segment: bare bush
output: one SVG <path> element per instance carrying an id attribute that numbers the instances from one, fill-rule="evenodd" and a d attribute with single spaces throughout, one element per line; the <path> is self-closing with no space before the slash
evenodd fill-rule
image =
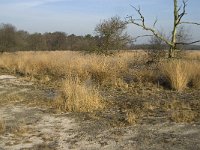
<path id="1" fill-rule="evenodd" d="M 108 50 L 117 50 L 121 49 L 130 42 L 130 36 L 125 32 L 126 26 L 127 24 L 123 21 L 117 16 L 113 17 L 109 18 L 111 19 L 105 20 L 97 25 L 95 29 L 96 34 L 100 37 L 99 42 L 99 47 L 103 53 L 108 53 Z"/>

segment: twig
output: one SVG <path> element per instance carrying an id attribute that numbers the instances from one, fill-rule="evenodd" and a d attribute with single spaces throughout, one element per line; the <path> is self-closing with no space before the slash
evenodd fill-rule
<path id="1" fill-rule="evenodd" d="M 200 42 L 200 40 L 196 40 L 198 41 L 189 42 L 191 43 L 179 42 L 175 44 L 177 45 L 189 45 L 193 44 L 198 43 Z"/>
<path id="2" fill-rule="evenodd" d="M 178 24 L 191 24 L 196 25 L 200 25 L 200 23 L 192 22 L 181 22 Z"/>
<path id="3" fill-rule="evenodd" d="M 134 38 L 133 37 L 134 42 L 136 42 L 138 38 L 147 37 L 154 36 L 152 35 L 142 35 L 138 36 Z"/>

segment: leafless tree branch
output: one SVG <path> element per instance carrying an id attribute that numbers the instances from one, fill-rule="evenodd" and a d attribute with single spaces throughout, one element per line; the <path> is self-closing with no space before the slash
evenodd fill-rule
<path id="1" fill-rule="evenodd" d="M 133 38 L 134 42 L 136 42 L 138 38 L 149 37 L 154 36 L 152 35 L 141 35 Z"/>
<path id="2" fill-rule="evenodd" d="M 133 7 L 134 9 L 138 14 L 140 17 L 140 19 L 133 19 L 133 18 L 132 16 L 128 16 L 129 20 L 129 22 L 138 26 L 144 29 L 145 30 L 152 32 L 153 35 L 163 40 L 166 44 L 171 45 L 173 44 L 164 37 L 157 31 L 156 30 L 156 29 L 149 27 L 148 28 L 146 24 L 145 23 L 145 19 L 141 12 L 140 7 L 138 9 L 135 7 L 131 5 L 132 9 Z M 154 23 L 154 27 L 157 22 L 157 18 L 155 22 Z M 141 22 L 136 22 L 139 21 Z"/>
<path id="3" fill-rule="evenodd" d="M 183 0 L 182 3 L 183 1 L 182 13 L 178 14 L 178 17 L 176 25 L 177 23 L 177 25 L 181 23 L 180 22 L 182 19 L 185 14 L 186 16 L 186 9 L 188 0 Z M 180 10 L 181 7 L 177 10 L 178 13 L 181 9 Z"/>
<path id="4" fill-rule="evenodd" d="M 190 22 L 188 22 L 182 21 L 183 17 L 188 13 L 186 13 L 186 9 L 188 1 L 189 0 L 182 0 L 182 6 L 178 6 L 178 0 L 173 0 L 174 4 L 174 17 L 173 28 L 170 40 L 168 39 L 164 36 L 157 30 L 155 28 L 156 22 L 157 24 L 157 18 L 155 21 L 152 28 L 146 25 L 144 16 L 142 15 L 140 7 L 138 8 L 135 7 L 131 5 L 132 8 L 136 11 L 140 18 L 141 19 L 135 19 L 131 16 L 130 18 L 129 16 L 129 23 L 131 23 L 137 26 L 142 28 L 143 29 L 152 33 L 152 35 L 153 35 L 164 42 L 165 43 L 170 47 L 168 55 L 170 55 L 167 57 L 171 58 L 175 56 L 175 50 L 177 50 L 177 44 L 193 44 L 198 42 L 200 41 L 196 41 L 189 43 L 181 43 L 177 42 L 177 38 L 178 36 L 177 34 L 178 26 L 182 24 L 187 24 L 200 25 L 200 23 Z M 137 39 L 141 37 L 142 36 L 139 36 L 135 38 Z"/>
<path id="5" fill-rule="evenodd" d="M 198 41 L 188 42 L 190 43 L 180 42 L 176 43 L 176 45 L 189 45 L 193 44 L 198 43 L 200 42 L 200 40 L 196 40 Z"/>
<path id="6" fill-rule="evenodd" d="M 178 24 L 191 24 L 196 25 L 200 25 L 200 23 L 192 22 L 187 22 L 183 21 L 185 22 L 181 22 Z"/>
<path id="7" fill-rule="evenodd" d="M 156 24 L 158 21 L 157 17 L 156 20 L 154 22 L 153 26 L 155 29 Z"/>

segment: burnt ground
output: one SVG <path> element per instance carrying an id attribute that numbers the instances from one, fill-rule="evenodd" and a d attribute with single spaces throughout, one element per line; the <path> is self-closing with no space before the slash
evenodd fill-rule
<path id="1" fill-rule="evenodd" d="M 72 149 L 93 150 L 97 149 L 114 150 L 120 150 L 124 149 L 131 150 L 147 150 L 145 149 L 154 150 L 168 149 L 179 150 L 179 149 L 186 150 L 191 149 L 196 150 L 200 149 L 200 94 L 199 90 L 188 89 L 183 92 L 177 92 L 168 90 L 158 86 L 150 84 L 145 86 L 138 83 L 134 84 L 130 84 L 128 89 L 115 89 L 109 88 L 102 92 L 108 98 L 110 105 L 103 112 L 85 113 L 66 113 L 58 112 L 49 106 L 49 102 L 54 100 L 58 92 L 51 88 L 45 88 L 25 80 L 11 76 L 0 76 L 0 149 L 4 150 L 46 150 L 56 149 L 61 150 Z"/>

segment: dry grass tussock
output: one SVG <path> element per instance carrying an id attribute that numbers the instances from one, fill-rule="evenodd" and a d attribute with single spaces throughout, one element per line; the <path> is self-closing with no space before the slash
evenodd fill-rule
<path id="1" fill-rule="evenodd" d="M 179 91 L 181 91 L 185 89 L 189 83 L 193 82 L 193 85 L 197 87 L 199 86 L 199 84 L 200 66 L 199 68 L 200 63 L 197 61 L 188 60 L 184 60 L 178 59 L 179 60 L 174 60 L 164 61 L 159 64 L 159 67 L 161 72 L 165 78 L 166 78 L 172 89 Z"/>
<path id="2" fill-rule="evenodd" d="M 179 100 L 173 100 L 171 101 L 170 101 L 166 103 L 165 103 L 164 108 L 168 113 L 169 115 L 169 119 L 173 121 L 178 123 L 183 122 L 189 122 L 187 123 L 194 121 L 196 118 L 198 114 L 193 109 L 192 111 L 192 107 L 188 104 L 190 103 L 185 103 Z"/>
<path id="3" fill-rule="evenodd" d="M 10 133 L 15 135 L 16 136 L 21 136 L 29 132 L 30 130 L 30 128 L 26 126 L 24 122 L 20 121 L 18 123 L 18 121 L 11 124 L 7 123 L 5 122 L 7 121 L 1 120 L 0 121 L 0 134 Z"/>
<path id="4" fill-rule="evenodd" d="M 81 82 L 79 78 L 77 77 L 73 78 L 73 77 L 70 78 L 65 80 L 63 87 L 63 93 L 62 98 L 59 98 L 52 104 L 60 110 L 64 111 L 81 112 L 91 112 L 96 110 L 103 109 L 105 106 L 105 102 L 104 104 L 103 99 L 98 90 L 94 87 L 84 82 Z"/>
<path id="5" fill-rule="evenodd" d="M 0 121 L 0 134 L 4 132 L 6 130 L 5 121 L 1 120 Z"/>
<path id="6" fill-rule="evenodd" d="M 133 125 L 137 123 L 138 117 L 138 115 L 133 112 L 129 111 L 126 113 L 126 120 L 129 124 Z"/>

